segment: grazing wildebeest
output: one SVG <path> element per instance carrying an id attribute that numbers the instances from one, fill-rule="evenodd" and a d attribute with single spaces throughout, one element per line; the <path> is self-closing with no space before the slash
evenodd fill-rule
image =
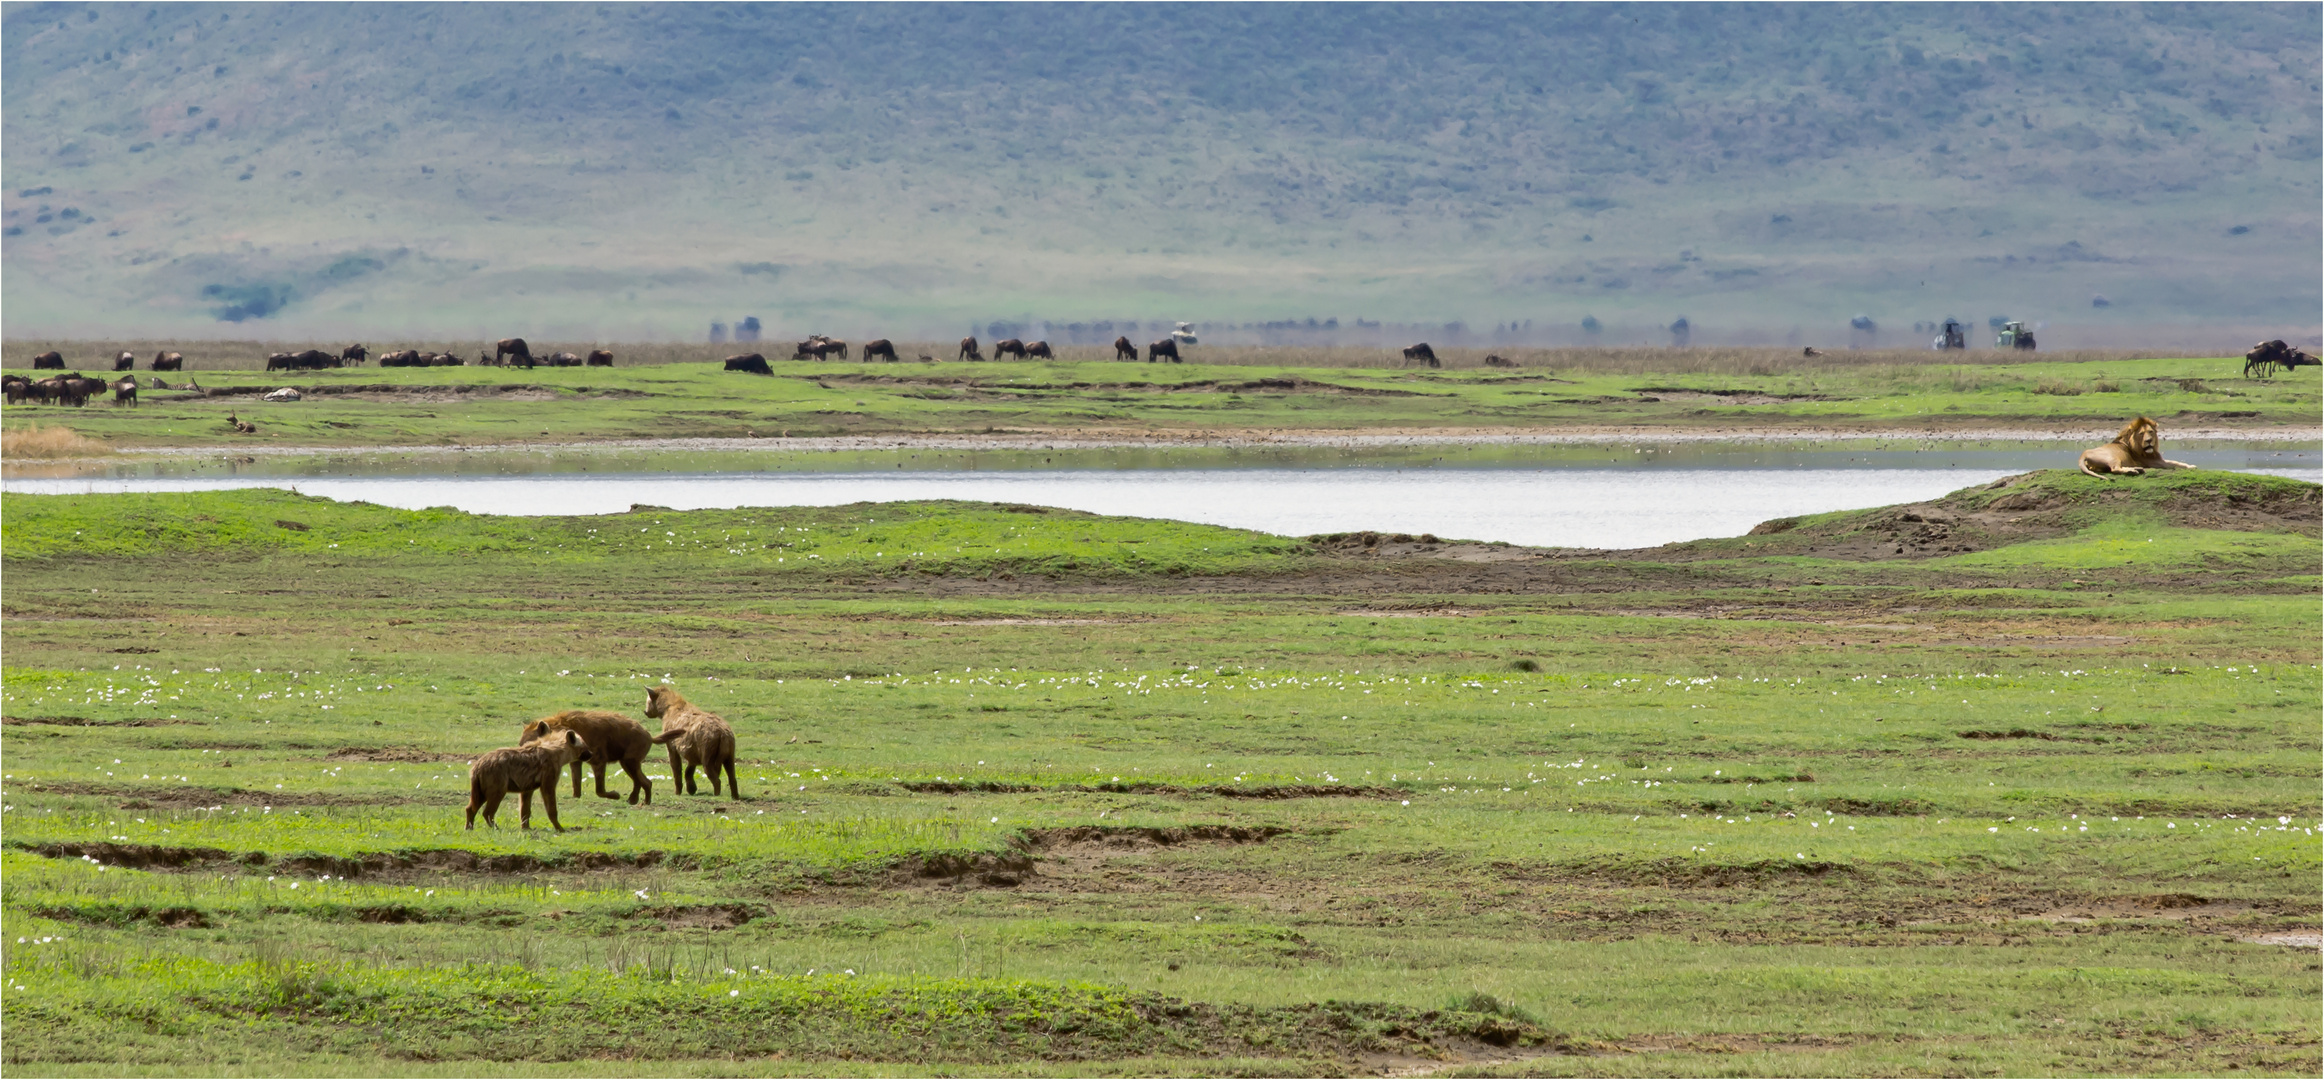
<path id="1" fill-rule="evenodd" d="M 267 370 L 310 370 L 341 367 L 344 363 L 340 358 L 322 350 L 309 349 L 296 353 L 276 353 L 269 357 Z"/>
<path id="2" fill-rule="evenodd" d="M 61 353 L 54 351 L 49 351 L 36 356 L 33 361 L 33 369 L 38 370 L 63 370 L 65 366 Z"/>
<path id="3" fill-rule="evenodd" d="M 174 351 L 158 352 L 151 365 L 152 371 L 179 371 L 183 369 L 184 358 L 182 354 Z"/>
<path id="4" fill-rule="evenodd" d="M 74 406 L 84 406 L 93 386 L 96 392 L 101 392 L 105 385 L 101 380 L 88 379 L 74 373 L 41 379 L 36 385 L 45 388 L 46 392 L 43 396 L 60 404 Z"/>
<path id="5" fill-rule="evenodd" d="M 427 361 L 418 351 L 407 349 L 380 355 L 378 365 L 383 368 L 400 367 L 414 367 L 427 366 Z"/>
<path id="6" fill-rule="evenodd" d="M 887 338 L 870 340 L 863 348 L 863 357 L 866 362 L 883 358 L 893 363 L 899 359 L 892 343 Z"/>
<path id="7" fill-rule="evenodd" d="M 1149 344 L 1148 349 L 1147 362 L 1152 363 L 1164 357 L 1175 363 L 1182 362 L 1175 339 L 1163 337 Z"/>
<path id="8" fill-rule="evenodd" d="M 341 352 L 341 359 L 348 364 L 360 364 L 368 360 L 368 352 L 362 344 L 358 343 L 349 346 Z"/>
<path id="9" fill-rule="evenodd" d="M 846 360 L 850 358 L 848 341 L 824 337 L 818 335 L 813 338 L 818 344 L 820 355 L 829 355 L 836 354 L 840 360 Z"/>
<path id="10" fill-rule="evenodd" d="M 113 371 L 118 372 L 134 370 L 135 354 L 124 350 L 115 357 Z"/>
<path id="11" fill-rule="evenodd" d="M 1026 355 L 1026 348 L 1023 342 L 1018 339 L 1011 338 L 995 342 L 993 346 L 993 354 L 996 361 L 1004 357 L 1014 356 L 1022 360 Z"/>
<path id="12" fill-rule="evenodd" d="M 1138 350 L 1126 336 L 1119 336 L 1113 344 L 1117 361 L 1135 361 L 1138 357 Z"/>
<path id="13" fill-rule="evenodd" d="M 1025 354 L 1029 358 L 1054 359 L 1054 354 L 1046 341 L 1035 341 L 1025 347 Z"/>
<path id="14" fill-rule="evenodd" d="M 514 356 L 524 367 L 530 368 L 535 365 L 527 343 L 521 338 L 501 339 L 496 345 L 494 356 L 496 364 L 503 362 L 504 358 Z"/>
<path id="15" fill-rule="evenodd" d="M 139 388 L 134 377 L 126 377 L 112 384 L 115 407 L 126 405 L 133 407 L 137 406 L 137 392 Z"/>
<path id="16" fill-rule="evenodd" d="M 980 351 L 977 339 L 973 336 L 961 338 L 957 360 L 970 361 L 980 361 L 984 359 Z"/>
<path id="17" fill-rule="evenodd" d="M 2247 355 L 2244 378 L 2271 377 L 2277 368 L 2292 368 L 2318 365 L 2317 360 L 2280 338 L 2258 343 Z"/>
<path id="18" fill-rule="evenodd" d="M 5 401 L 10 404 L 22 403 L 30 394 L 31 381 L 25 377 L 16 375 L 0 376 L 0 396 L 4 396 Z"/>
<path id="19" fill-rule="evenodd" d="M 613 366 L 615 356 L 609 351 L 600 349 L 591 351 L 586 358 L 586 366 Z"/>
<path id="20" fill-rule="evenodd" d="M 1407 361 L 1424 360 L 1431 369 L 1441 367 L 1441 363 L 1428 343 L 1422 342 L 1402 349 L 1402 356 Z"/>
<path id="21" fill-rule="evenodd" d="M 762 354 L 750 354 L 731 356 L 724 361 L 724 371 L 737 371 L 771 376 L 772 371 Z"/>

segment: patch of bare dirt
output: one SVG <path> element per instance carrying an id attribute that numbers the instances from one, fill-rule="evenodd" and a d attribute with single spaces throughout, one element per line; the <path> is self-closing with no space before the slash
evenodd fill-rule
<path id="1" fill-rule="evenodd" d="M 418 802 L 443 803 L 456 811 L 460 796 L 347 795 L 324 792 L 252 790 L 186 785 L 171 787 L 101 784 L 72 781 L 19 781 L 11 785 L 18 790 L 48 794 L 125 800 L 124 807 L 133 802 L 143 809 L 198 809 L 218 807 L 282 807 L 402 805 Z"/>
<path id="2" fill-rule="evenodd" d="M 506 874 L 634 869 L 665 865 L 687 869 L 694 861 L 684 857 L 673 859 L 657 849 L 635 854 L 587 852 L 541 857 L 521 854 L 483 855 L 459 849 L 367 854 L 351 857 L 302 854 L 279 857 L 257 851 L 237 853 L 215 848 L 162 846 L 110 842 L 11 844 L 18 849 L 53 858 L 88 858 L 108 866 L 161 871 L 201 870 L 227 866 L 287 873 L 326 873 L 336 877 L 405 877 L 452 873 L 489 873 Z"/>
<path id="3" fill-rule="evenodd" d="M 204 722 L 169 718 L 134 718 L 111 720 L 94 719 L 76 716 L 37 716 L 33 717 L 0 717 L 0 726 L 30 725 L 106 727 L 150 727 L 184 725 L 205 726 Z"/>
<path id="4" fill-rule="evenodd" d="M 2312 950 L 2324 950 L 2324 931 L 2312 930 L 2299 930 L 2256 934 L 2238 937 L 2234 940 L 2247 943 L 2284 946 Z"/>
<path id="5" fill-rule="evenodd" d="M 676 905 L 643 909 L 637 913 L 639 917 L 657 919 L 670 929 L 694 929 L 727 930 L 746 924 L 759 914 L 758 910 L 747 905 L 729 904 Z"/>
<path id="6" fill-rule="evenodd" d="M 414 386 L 388 383 L 339 385 L 321 384 L 310 387 L 297 387 L 303 397 L 344 397 L 354 400 L 405 403 L 443 403 L 484 400 L 545 401 L 571 396 L 603 398 L 640 398 L 652 396 L 646 392 L 623 388 L 572 387 L 562 389 L 527 383 L 481 384 L 453 384 L 433 386 Z M 207 388 L 200 392 L 202 397 L 233 397 L 263 395 L 283 385 L 297 385 L 288 382 L 246 386 Z"/>
<path id="7" fill-rule="evenodd" d="M 333 750 L 321 759 L 331 761 L 386 762 L 400 763 L 467 762 L 474 760 L 474 755 L 437 752 L 405 747 L 367 748 L 352 747 Z"/>

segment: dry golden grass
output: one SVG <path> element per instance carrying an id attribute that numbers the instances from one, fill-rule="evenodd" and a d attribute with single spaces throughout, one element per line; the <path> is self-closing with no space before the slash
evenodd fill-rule
<path id="1" fill-rule="evenodd" d="M 1486 369 L 1486 357 L 1497 355 L 1524 369 L 1629 375 L 1676 374 L 1773 375 L 1847 371 L 1887 367 L 1925 369 L 2179 357 L 2183 352 L 2140 350 L 2093 350 L 2022 352 L 1982 349 L 1943 354 L 1914 349 L 1832 350 L 1810 358 L 1794 347 L 1703 346 L 1684 348 L 1638 346 L 1498 347 L 1435 347 L 1444 369 Z M 124 349 L 138 356 L 137 371 L 146 371 L 155 353 L 167 349 L 184 353 L 186 371 L 263 370 L 267 354 L 312 346 L 337 352 L 345 342 L 17 340 L 0 344 L 0 368 L 29 369 L 34 355 L 54 348 L 64 355 L 71 369 L 109 374 L 113 356 Z M 1219 365 L 1331 368 L 1413 368 L 1421 366 L 1403 359 L 1400 346 L 1284 346 L 1203 344 L 1183 350 L 1188 362 Z M 773 361 L 789 360 L 793 347 L 787 340 L 746 343 L 623 343 L 531 341 L 535 355 L 610 349 L 621 367 L 716 362 L 733 355 L 756 352 Z M 374 355 L 401 349 L 455 353 L 473 362 L 489 342 L 439 340 L 364 341 Z M 908 363 L 926 355 L 949 364 L 957 354 L 957 340 L 937 342 L 895 341 L 897 354 Z M 1112 361 L 1111 345 L 1052 345 L 1060 362 Z M 861 339 L 851 354 L 860 359 Z M 989 360 L 991 342 L 982 342 Z"/>
<path id="2" fill-rule="evenodd" d="M 34 422 L 22 428 L 0 431 L 0 459 L 54 459 L 99 456 L 113 453 L 112 448 L 103 442 L 88 438 L 62 425 L 43 427 Z"/>

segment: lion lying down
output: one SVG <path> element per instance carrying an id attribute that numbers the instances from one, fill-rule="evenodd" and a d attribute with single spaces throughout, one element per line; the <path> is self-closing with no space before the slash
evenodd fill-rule
<path id="1" fill-rule="evenodd" d="M 2124 426 L 2110 443 L 2084 451 L 2080 458 L 2080 470 L 2092 476 L 2121 475 L 2139 475 L 2148 469 L 2193 469 L 2193 465 L 2164 458 L 2159 451 L 2159 426 L 2151 419 L 2140 415 Z"/>

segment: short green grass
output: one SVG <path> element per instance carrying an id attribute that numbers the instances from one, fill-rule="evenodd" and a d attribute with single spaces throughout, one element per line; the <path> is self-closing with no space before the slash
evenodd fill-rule
<path id="1" fill-rule="evenodd" d="M 1427 559 L 1373 560 L 1240 531 L 953 502 L 513 520 L 343 504 L 268 492 L 0 498 L 6 641 L 0 924 L 13 1072 L 475 1073 L 802 1072 L 1338 1073 L 1428 1067 L 1558 1074 L 2290 1073 L 2319 1068 L 2315 953 L 2247 940 L 2318 925 L 2316 539 L 2304 533 L 2164 526 L 2172 493 L 2243 480 L 2178 474 L 2135 489 L 2055 475 L 2028 482 L 2089 496 L 2073 535 L 1969 555 L 1859 563 L 1716 544 L 1541 563 L 1486 582 Z M 466 756 L 510 741 L 522 720 L 563 707 L 636 709 L 667 678 L 741 734 L 743 799 L 677 795 L 657 757 L 651 806 L 561 797 L 566 831 L 460 828 Z M 944 538 L 958 561 L 902 567 L 890 546 L 922 551 Z M 2254 492 L 2277 499 L 2307 486 L 2261 478 Z"/>
<path id="2" fill-rule="evenodd" d="M 611 368 L 368 368 L 289 373 L 206 369 L 191 376 L 209 391 L 300 386 L 308 396 L 296 404 L 264 404 L 252 395 L 198 397 L 147 388 L 138 408 L 10 405 L 8 423 L 60 423 L 114 446 L 455 446 L 705 437 L 767 439 L 848 434 L 1033 432 L 1188 433 L 1274 429 L 1333 431 L 1522 429 L 1649 424 L 1677 432 L 1739 425 L 1903 433 L 1936 427 L 2113 428 L 2136 414 L 2162 418 L 2167 440 L 2175 424 L 2313 427 L 2321 402 L 2315 375 L 2306 368 L 2273 380 L 2244 380 L 2241 359 L 2089 358 L 1949 364 L 1898 353 L 1885 362 L 1821 364 L 1767 350 L 1704 366 L 1611 350 L 1536 350 L 1516 371 L 1460 365 L 1440 371 L 1338 365 L 1363 358 L 1230 349 L 1208 350 L 1187 366 L 1093 362 L 888 364 L 777 362 L 773 378 L 729 373 L 697 361 Z M 31 343 L 9 343 L 8 368 L 28 368 Z M 238 434 L 226 421 L 229 411 L 259 426 L 255 435 Z M 2094 388 L 2077 396 L 2047 392 L 2065 384 Z"/>

